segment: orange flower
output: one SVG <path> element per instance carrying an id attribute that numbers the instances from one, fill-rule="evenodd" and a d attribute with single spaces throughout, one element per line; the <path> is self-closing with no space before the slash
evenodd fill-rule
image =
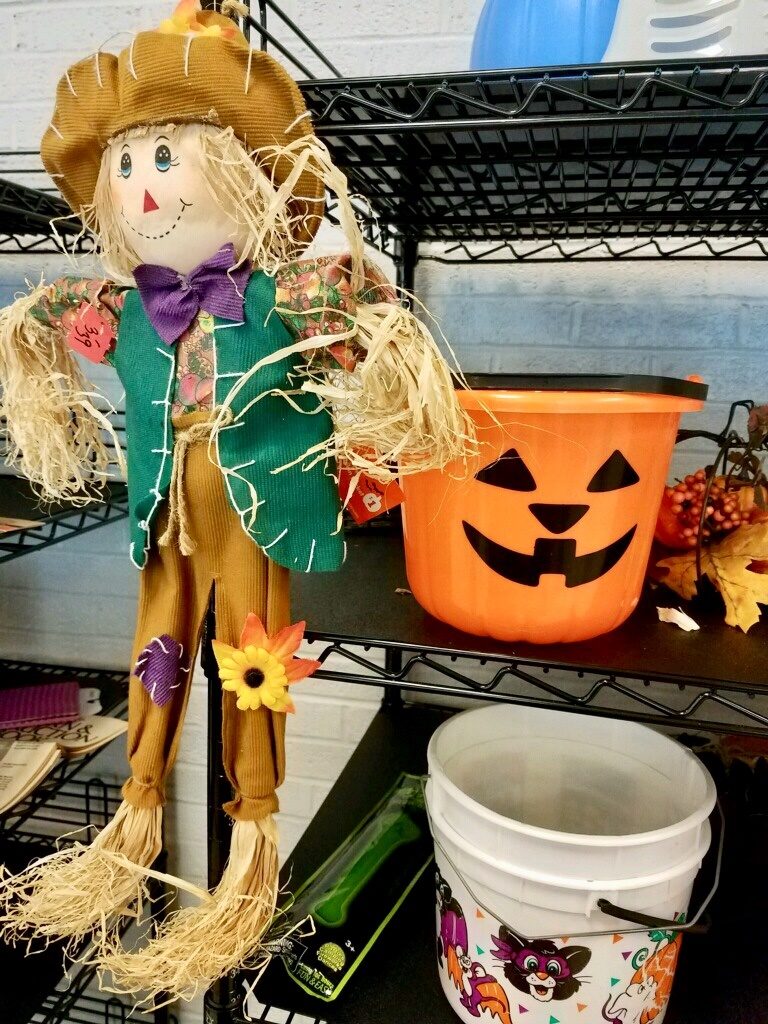
<path id="1" fill-rule="evenodd" d="M 202 11 L 200 0 L 180 0 L 175 10 L 171 16 L 160 24 L 158 31 L 165 34 L 197 34 L 205 36 L 220 36 L 227 39 L 234 38 L 236 28 L 223 27 L 219 24 L 206 26 L 199 21 L 197 17 Z"/>
<path id="2" fill-rule="evenodd" d="M 293 713 L 295 709 L 288 692 L 288 686 L 313 674 L 321 666 L 319 661 L 293 657 L 302 642 L 306 623 L 302 622 L 283 628 L 273 637 L 269 636 L 257 615 L 249 613 L 240 638 L 239 647 L 235 648 L 214 639 L 212 644 L 223 689 L 237 694 L 237 707 L 241 710 L 256 710 L 263 705 L 274 711 Z"/>

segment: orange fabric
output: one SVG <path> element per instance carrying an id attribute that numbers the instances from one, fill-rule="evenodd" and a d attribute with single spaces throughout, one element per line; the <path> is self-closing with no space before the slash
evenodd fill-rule
<path id="1" fill-rule="evenodd" d="M 210 460 L 205 441 L 187 451 L 184 479 L 188 521 L 196 546 L 193 556 L 183 557 L 175 544 L 161 549 L 154 543 L 146 566 L 141 574 L 139 609 L 132 664 L 149 641 L 165 632 L 183 645 L 185 665 L 191 665 L 196 655 L 211 589 L 215 597 L 217 639 L 236 646 L 247 614 L 255 611 L 270 633 L 290 623 L 289 572 L 268 559 L 245 532 L 228 499 L 223 474 Z M 264 709 L 242 712 L 236 709 L 236 694 L 223 692 L 223 764 L 235 794 L 224 808 L 236 820 L 256 820 L 279 809 L 275 789 L 282 783 L 285 768 L 284 749 L 285 715 Z M 138 678 L 130 678 L 128 751 L 132 775 L 123 788 L 125 799 L 136 807 L 151 807 L 164 803 L 165 783 L 174 764 L 188 699 L 191 672 L 187 674 L 172 700 L 162 708 L 153 703 Z M 178 430 L 206 417 L 198 413 L 173 421 Z M 159 515 L 155 536 L 161 536 L 167 520 L 167 508 Z"/>

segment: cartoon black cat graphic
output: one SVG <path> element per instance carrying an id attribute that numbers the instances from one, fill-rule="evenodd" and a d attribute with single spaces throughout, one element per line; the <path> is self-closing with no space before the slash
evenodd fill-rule
<path id="1" fill-rule="evenodd" d="M 568 999 L 580 989 L 583 980 L 576 976 L 584 970 L 591 958 L 591 952 L 587 947 L 569 946 L 559 948 L 549 940 L 526 940 L 502 925 L 497 936 L 493 937 L 494 947 L 491 953 L 502 962 L 505 977 L 520 991 L 532 996 L 539 1002 Z"/>

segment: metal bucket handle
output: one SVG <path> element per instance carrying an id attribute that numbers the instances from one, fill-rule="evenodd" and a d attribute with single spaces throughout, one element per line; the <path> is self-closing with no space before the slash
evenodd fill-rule
<path id="1" fill-rule="evenodd" d="M 601 912 L 616 919 L 641 926 L 624 930 L 624 934 L 638 934 L 653 930 L 660 930 L 691 934 L 705 934 L 710 930 L 711 920 L 702 920 L 719 887 L 723 856 L 725 829 L 725 819 L 721 804 L 718 799 L 716 805 L 720 821 L 719 837 L 713 883 L 697 911 L 688 923 L 672 921 L 656 918 L 629 909 L 616 906 L 606 899 L 597 900 L 596 906 Z M 524 936 L 515 928 L 499 918 L 497 912 L 489 908 L 475 893 L 468 881 L 457 867 L 435 834 L 426 794 L 428 775 L 422 777 L 422 787 L 427 820 L 434 843 L 481 910 L 507 928 L 511 932 L 527 942 L 558 939 L 559 935 L 548 935 L 529 937 Z M 590 938 L 607 936 L 615 934 L 615 929 L 568 933 L 575 938 Z"/>

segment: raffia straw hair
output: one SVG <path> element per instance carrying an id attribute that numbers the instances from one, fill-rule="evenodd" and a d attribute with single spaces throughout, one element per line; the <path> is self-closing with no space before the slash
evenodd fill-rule
<path id="1" fill-rule="evenodd" d="M 280 266 L 296 258 L 303 247 L 296 240 L 302 219 L 291 214 L 288 201 L 294 197 L 295 181 L 292 174 L 281 189 L 274 188 L 272 174 L 260 161 L 260 154 L 248 152 L 236 136 L 232 128 L 218 129 L 207 126 L 200 132 L 204 174 L 208 188 L 220 207 L 233 219 L 235 234 L 244 242 L 240 257 L 273 276 Z"/>
<path id="2" fill-rule="evenodd" d="M 335 434 L 323 448 L 306 453 L 305 464 L 334 457 L 379 480 L 390 480 L 396 463 L 400 475 L 462 464 L 476 453 L 475 431 L 456 398 L 454 377 L 427 324 L 402 303 L 359 303 L 347 332 L 322 335 L 290 346 L 259 362 L 239 380 L 226 399 L 212 434 L 211 451 L 219 430 L 227 424 L 233 400 L 263 366 L 298 351 L 321 350 L 353 336 L 365 355 L 354 372 L 328 372 L 319 358 L 312 359 L 303 380 L 303 388 L 316 394 L 334 415 Z M 300 255 L 302 230 L 307 217 L 320 217 L 314 198 L 298 194 L 303 174 L 315 174 L 338 199 L 337 213 L 351 257 L 351 289 L 358 295 L 366 284 L 364 241 L 350 197 L 346 176 L 334 165 L 326 147 L 315 136 L 302 137 L 289 144 L 249 153 L 230 128 L 200 125 L 202 169 L 209 192 L 232 220 L 232 232 L 242 259 L 271 275 Z M 98 252 L 109 275 L 128 284 L 140 260 L 131 245 L 110 193 L 109 150 L 104 154 L 92 205 L 83 211 L 84 225 L 96 238 Z M 55 450 L 76 465 L 77 459 L 59 429 Z M 49 441 L 42 441 L 38 475 L 50 474 Z M 154 130 L 147 127 L 132 130 L 115 141 Z M 282 182 L 277 180 L 274 167 L 290 167 Z M 304 199 L 307 211 L 303 217 L 291 211 L 301 207 Z M 165 125 L 167 133 L 179 132 L 181 126 Z M 401 298 L 416 303 L 414 298 L 402 292 Z"/>
<path id="3" fill-rule="evenodd" d="M 222 14 L 229 16 L 234 13 L 242 17 L 246 17 L 250 13 L 248 5 L 238 0 L 222 0 L 220 10 Z"/>
<path id="4" fill-rule="evenodd" d="M 273 187 L 272 172 L 260 163 L 258 154 L 248 152 L 230 127 L 222 128 L 210 125 L 200 125 L 200 151 L 203 176 L 208 190 L 219 206 L 232 219 L 232 236 L 236 239 L 241 258 L 273 275 L 279 266 L 295 258 L 302 249 L 296 239 L 301 220 L 291 213 L 287 200 L 293 197 L 294 177 L 288 189 L 277 190 Z M 132 284 L 133 272 L 142 261 L 133 247 L 111 193 L 110 170 L 110 147 L 103 154 L 93 200 L 82 212 L 84 231 L 94 236 L 97 253 L 109 275 L 121 283 Z M 145 135 L 157 126 L 147 126 L 130 130 L 112 140 L 113 144 Z M 168 124 L 162 128 L 173 139 L 185 126 Z"/>
<path id="5" fill-rule="evenodd" d="M 20 470 L 42 499 L 51 501 L 65 498 L 83 505 L 98 499 L 98 491 L 104 484 L 110 464 L 116 462 L 124 472 L 124 464 L 118 439 L 107 415 L 94 404 L 96 397 L 108 405 L 84 376 L 74 356 L 58 333 L 36 318 L 31 311 L 41 301 L 52 296 L 42 284 L 0 311 L 0 379 L 2 386 L 0 413 L 6 418 L 8 433 L 6 463 Z M 115 447 L 112 453 L 107 444 L 107 437 Z"/>
<path id="6" fill-rule="evenodd" d="M 103 990 L 140 997 L 140 1005 L 156 1006 L 179 999 L 190 999 L 239 966 L 247 958 L 257 957 L 259 942 L 275 915 L 278 877 L 277 833 L 273 818 L 269 815 L 258 821 L 236 821 L 233 828 L 227 867 L 210 900 L 175 912 L 161 924 L 156 935 L 137 952 L 125 952 L 117 936 L 111 936 L 109 946 L 99 958 L 101 986 Z"/>
<path id="7" fill-rule="evenodd" d="M 141 866 L 148 867 L 160 853 L 162 808 L 138 809 L 123 801 L 113 819 L 88 847 L 78 842 L 32 863 L 27 869 L 16 875 L 3 877 L 0 881 L 0 932 L 6 941 L 13 943 L 38 939 L 46 942 L 65 936 L 71 950 L 87 937 L 93 937 L 97 943 L 106 942 L 110 929 L 118 924 L 121 915 L 146 899 L 145 874 Z M 91 936 L 92 929 L 99 929 L 99 934 Z"/>
<path id="8" fill-rule="evenodd" d="M 355 372 L 328 372 L 315 357 L 306 372 L 302 390 L 314 392 L 334 415 L 334 435 L 326 445 L 306 453 L 300 460 L 305 466 L 332 456 L 383 482 L 391 479 L 396 463 L 400 476 L 431 469 L 443 469 L 455 462 L 464 463 L 476 453 L 475 430 L 456 398 L 454 375 L 427 325 L 416 317 L 408 306 L 390 302 L 358 303 L 354 315 L 346 317 L 350 329 L 342 333 L 321 334 L 266 357 L 239 380 L 225 400 L 216 429 L 220 428 L 235 398 L 264 365 L 301 350 L 319 350 L 353 337 L 365 353 Z M 260 156 L 274 166 L 279 161 L 289 160 L 294 168 L 284 183 L 276 189 L 277 205 L 282 204 L 305 170 L 318 175 L 338 200 L 337 215 L 351 255 L 351 294 L 364 292 L 367 280 L 363 238 L 350 197 L 346 176 L 334 165 L 326 146 L 313 136 L 284 146 L 260 150 Z M 247 413 L 250 403 L 235 416 L 236 421 Z M 417 301 L 403 292 L 401 298 Z"/>

